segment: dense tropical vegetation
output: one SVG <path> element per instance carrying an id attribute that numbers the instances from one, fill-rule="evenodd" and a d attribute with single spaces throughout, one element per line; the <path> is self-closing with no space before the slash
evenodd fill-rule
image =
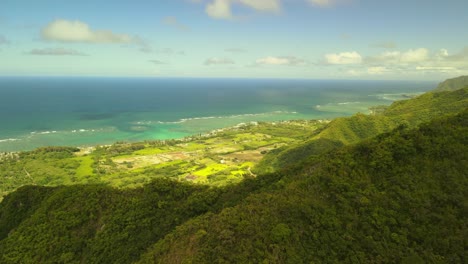
<path id="1" fill-rule="evenodd" d="M 289 145 L 275 150 L 268 154 L 256 167 L 256 171 L 259 173 L 271 172 L 286 166 L 292 165 L 311 156 L 323 153 L 340 147 L 346 145 L 360 142 L 362 140 L 370 138 L 382 133 L 390 131 L 400 126 L 404 126 L 410 128 L 415 128 L 421 123 L 429 121 L 434 118 L 449 114 L 454 114 L 464 110 L 468 105 L 468 78 L 466 87 L 451 92 L 447 91 L 439 92 L 428 92 L 420 96 L 410 100 L 397 101 L 380 113 L 371 115 L 357 114 L 351 117 L 345 118 L 337 118 L 325 126 L 314 131 L 309 139 L 304 142 Z M 459 83 L 457 78 L 454 82 Z"/>
<path id="2" fill-rule="evenodd" d="M 468 193 L 468 87 L 451 91 L 430 92 L 416 98 L 396 103 L 375 115 L 358 114 L 352 117 L 337 119 L 331 122 L 301 121 L 286 123 L 249 125 L 219 132 L 215 135 L 168 142 L 120 143 L 105 147 L 100 147 L 89 153 L 76 148 L 50 147 L 28 152 L 3 154 L 0 163 L 1 186 L 5 196 L 0 206 L 0 263 L 357 263 L 466 263 L 468 259 L 466 248 L 468 234 L 466 209 Z M 169 159 L 154 165 L 150 162 L 165 157 Z M 178 159 L 176 154 L 185 153 L 188 158 Z M 228 180 L 231 175 L 237 175 L 233 181 Z"/>

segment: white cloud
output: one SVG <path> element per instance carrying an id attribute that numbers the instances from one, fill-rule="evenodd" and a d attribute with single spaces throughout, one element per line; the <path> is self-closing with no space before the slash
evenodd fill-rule
<path id="1" fill-rule="evenodd" d="M 76 20 L 74 21 L 59 19 L 50 23 L 42 30 L 41 34 L 44 39 L 48 40 L 66 42 L 74 42 L 97 43 L 130 43 L 134 40 L 129 35 L 123 34 L 116 34 L 111 31 L 107 30 L 92 30 L 89 25 L 83 22 Z"/>
<path id="2" fill-rule="evenodd" d="M 210 58 L 205 61 L 204 64 L 208 66 L 213 65 L 225 65 L 234 64 L 234 61 L 228 58 L 224 58 L 212 57 L 214 58 Z"/>
<path id="3" fill-rule="evenodd" d="M 450 72 L 457 71 L 457 68 L 448 66 L 418 66 L 417 65 L 416 70 L 421 71 L 438 72 Z"/>
<path id="4" fill-rule="evenodd" d="M 347 52 L 326 54 L 323 62 L 329 64 L 340 65 L 336 69 L 341 72 L 350 76 L 366 76 L 370 78 L 380 78 L 384 76 L 387 78 L 401 78 L 401 76 L 409 77 L 426 76 L 429 78 L 444 78 L 448 76 L 454 76 L 468 73 L 468 47 L 457 53 L 450 53 L 449 50 L 443 48 L 434 50 L 430 50 L 426 48 L 421 47 L 401 51 L 395 50 L 381 52 L 380 54 L 372 56 L 363 57 L 355 51 Z"/>
<path id="5" fill-rule="evenodd" d="M 257 65 L 282 65 L 293 66 L 304 65 L 306 64 L 304 60 L 293 56 L 279 57 L 268 56 L 268 57 L 257 59 L 256 62 Z"/>
<path id="6" fill-rule="evenodd" d="M 210 17 L 217 19 L 233 19 L 238 17 L 232 13 L 232 5 L 241 5 L 247 7 L 256 11 L 264 12 L 279 13 L 281 10 L 282 0 L 188 0 L 189 2 L 196 3 L 201 3 L 206 4 L 205 11 Z M 352 2 L 354 0 L 301 0 L 309 3 L 314 6 L 325 8 L 328 7 L 332 7 L 340 4 Z"/>
<path id="7" fill-rule="evenodd" d="M 218 19 L 232 19 L 233 17 L 231 10 L 231 4 L 230 0 L 215 0 L 212 3 L 207 5 L 205 10 L 207 14 L 211 17 Z"/>
<path id="8" fill-rule="evenodd" d="M 387 51 L 375 56 L 366 57 L 364 61 L 364 65 L 368 66 L 367 71 L 368 75 L 385 74 L 393 74 L 418 75 L 422 74 L 434 76 L 442 76 L 466 74 L 468 67 L 468 47 L 456 54 L 450 54 L 448 50 L 443 48 L 432 52 L 425 48 L 418 48 L 405 51 Z"/>
<path id="9" fill-rule="evenodd" d="M 406 52 L 402 53 L 401 56 L 400 61 L 406 63 L 410 63 L 421 62 L 427 60 L 428 58 L 429 51 L 427 49 L 423 48 L 419 48 L 414 50 L 411 49 Z"/>
<path id="10" fill-rule="evenodd" d="M 235 4 L 242 5 L 248 7 L 257 11 L 266 12 L 279 12 L 281 8 L 281 3 L 280 5 L 281 0 L 212 0 L 212 2 L 208 3 L 205 9 L 206 13 L 211 17 L 218 19 L 232 19 L 236 17 L 232 13 L 232 5 Z"/>
<path id="11" fill-rule="evenodd" d="M 325 57 L 326 63 L 331 64 L 339 65 L 340 64 L 358 64 L 362 62 L 362 58 L 360 54 L 355 51 L 351 52 L 346 52 L 338 53 L 326 54 Z"/>
<path id="12" fill-rule="evenodd" d="M 375 56 L 366 57 L 364 61 L 369 64 L 407 64 L 420 63 L 425 61 L 430 60 L 429 53 L 428 49 L 424 48 L 419 48 L 417 49 L 411 49 L 405 52 L 395 51 L 385 51 L 379 55 Z"/>
<path id="13" fill-rule="evenodd" d="M 449 56 L 448 51 L 447 49 L 441 49 L 437 52 L 436 56 L 437 58 L 441 58 L 441 59 L 445 58 Z"/>
<path id="14" fill-rule="evenodd" d="M 27 54 L 32 55 L 36 55 L 55 56 L 88 56 L 85 54 L 72 49 L 58 48 L 46 48 L 44 49 L 34 49 L 26 53 Z"/>

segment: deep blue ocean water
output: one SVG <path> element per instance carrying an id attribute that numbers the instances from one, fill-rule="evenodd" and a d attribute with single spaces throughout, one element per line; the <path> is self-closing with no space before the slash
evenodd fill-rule
<path id="1" fill-rule="evenodd" d="M 110 144 L 117 141 L 135 141 L 159 139 L 179 138 L 245 122 L 258 121 L 272 121 L 298 119 L 321 119 L 352 115 L 357 112 L 367 112 L 368 107 L 374 105 L 387 105 L 410 94 L 418 94 L 436 87 L 436 82 L 396 81 L 287 80 L 245 79 L 175 79 L 153 78 L 82 78 L 60 77 L 0 77 L 0 151 L 10 151 L 27 150 L 42 146 L 56 145 L 85 146 L 100 144 Z"/>

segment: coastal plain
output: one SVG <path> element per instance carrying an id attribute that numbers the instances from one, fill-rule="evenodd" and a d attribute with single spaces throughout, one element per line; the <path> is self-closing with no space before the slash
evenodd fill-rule
<path id="1" fill-rule="evenodd" d="M 247 177 L 256 177 L 254 166 L 270 151 L 301 142 L 308 138 L 313 132 L 330 122 L 327 120 L 294 120 L 275 122 L 250 122 L 227 128 L 215 130 L 205 134 L 200 134 L 176 140 L 165 140 L 147 141 L 135 143 L 123 142 L 117 142 L 111 145 L 78 148 L 72 147 L 49 147 L 41 148 L 31 151 L 1 154 L 0 171 L 0 196 L 3 197 L 23 185 L 38 185 L 51 186 L 81 184 L 100 183 L 119 188 L 133 188 L 140 187 L 156 178 L 162 177 L 182 181 L 219 186 L 236 183 Z"/>

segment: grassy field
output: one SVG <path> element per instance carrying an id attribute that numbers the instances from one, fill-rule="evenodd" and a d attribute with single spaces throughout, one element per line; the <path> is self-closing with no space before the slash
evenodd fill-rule
<path id="1" fill-rule="evenodd" d="M 317 121 L 305 121 L 301 120 L 270 123 L 255 123 L 218 130 L 209 134 L 177 140 L 159 141 L 150 141 L 135 143 L 118 142 L 110 146 L 101 146 L 79 149 L 64 147 L 43 148 L 28 152 L 23 152 L 12 155 L 3 154 L 0 158 L 0 198 L 21 186 L 34 184 L 49 186 L 94 183 L 101 183 L 120 188 L 133 188 L 141 186 L 155 178 L 162 177 L 168 177 L 182 181 L 219 186 L 240 182 L 246 176 L 251 177 L 256 175 L 250 170 L 270 151 L 283 146 L 297 143 L 309 138 L 313 131 L 323 126 L 327 122 Z"/>

